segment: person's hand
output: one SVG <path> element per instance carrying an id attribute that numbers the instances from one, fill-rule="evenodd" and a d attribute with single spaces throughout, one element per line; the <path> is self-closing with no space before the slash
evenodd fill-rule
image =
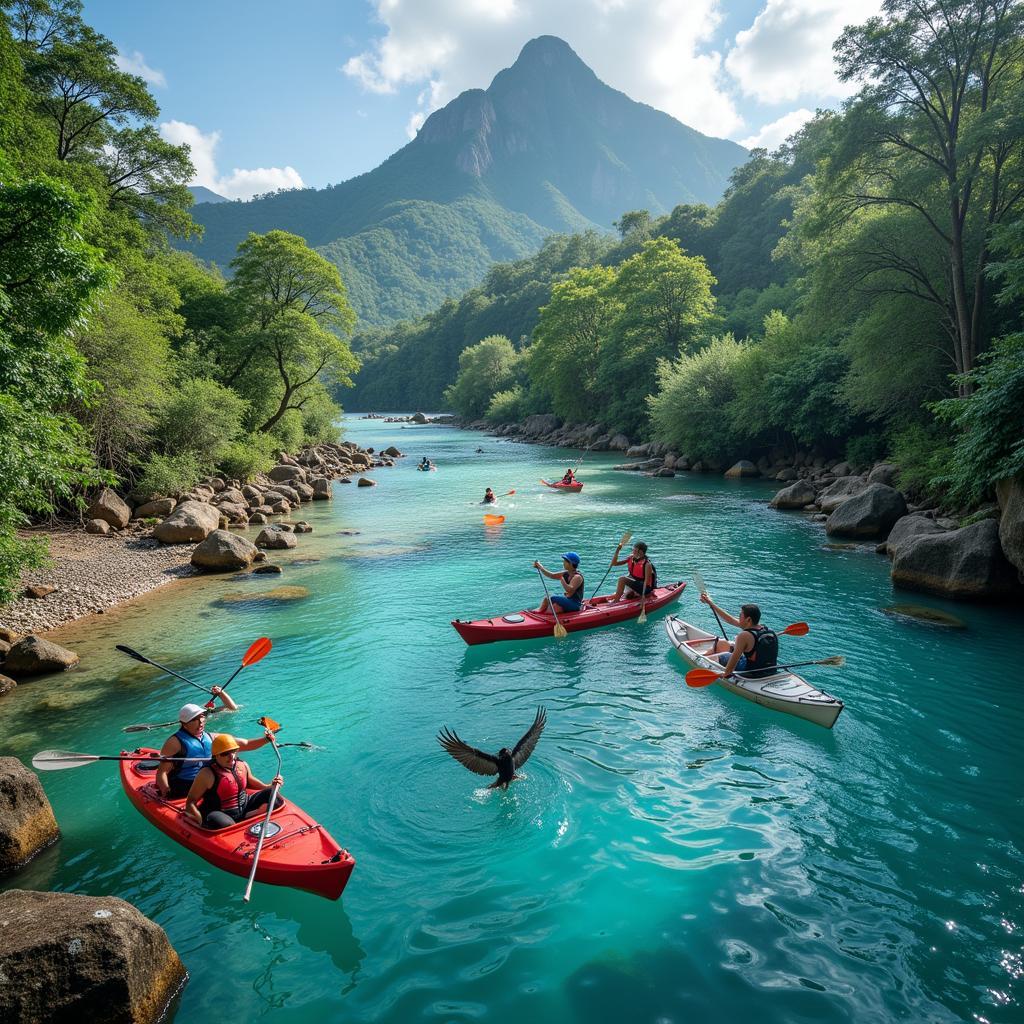
<path id="1" fill-rule="evenodd" d="M 223 688 L 216 685 L 211 688 L 210 692 L 213 697 L 220 697 L 223 692 Z"/>
<path id="2" fill-rule="evenodd" d="M 540 561 L 535 560 L 533 563 L 533 568 L 538 569 L 542 568 L 539 562 Z"/>
<path id="3" fill-rule="evenodd" d="M 270 742 L 273 740 L 274 734 L 271 729 L 267 728 L 264 732 L 265 737 L 268 742 Z"/>
<path id="4" fill-rule="evenodd" d="M 163 780 L 158 778 L 157 787 L 160 794 L 166 800 L 169 796 L 170 786 Z"/>
<path id="5" fill-rule="evenodd" d="M 272 781 L 272 785 L 275 785 L 279 788 L 283 786 L 283 777 L 280 775 L 276 775 Z"/>
<path id="6" fill-rule="evenodd" d="M 700 601 L 706 604 L 710 605 L 711 601 L 709 596 L 706 592 L 702 592 L 699 596 Z"/>

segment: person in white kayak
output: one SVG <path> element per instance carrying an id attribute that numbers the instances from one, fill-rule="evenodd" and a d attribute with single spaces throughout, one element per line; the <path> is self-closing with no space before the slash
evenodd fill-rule
<path id="1" fill-rule="evenodd" d="M 772 674 L 778 663 L 778 635 L 760 622 L 761 612 L 758 605 L 750 603 L 741 606 L 739 617 L 735 617 L 715 604 L 707 593 L 701 593 L 700 600 L 716 611 L 720 618 L 740 629 L 732 643 L 724 639 L 717 639 L 712 652 L 725 669 L 724 675 L 729 676 L 736 672 L 743 673 L 744 678 L 759 678 Z"/>

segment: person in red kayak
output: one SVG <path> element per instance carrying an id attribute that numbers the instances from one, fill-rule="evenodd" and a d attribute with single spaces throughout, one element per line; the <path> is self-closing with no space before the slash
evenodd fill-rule
<path id="1" fill-rule="evenodd" d="M 162 757 L 196 759 L 182 762 L 165 761 L 161 762 L 156 775 L 156 784 L 159 792 L 166 799 L 180 799 L 186 796 L 204 763 L 211 758 L 212 743 L 218 734 L 205 732 L 208 709 L 199 705 L 189 702 L 181 708 L 179 714 L 180 729 L 165 741 L 160 752 Z M 255 750 L 269 742 L 266 736 L 240 742 L 240 750 Z M 210 691 L 220 698 L 227 710 L 237 710 L 237 704 L 217 686 Z"/>
<path id="2" fill-rule="evenodd" d="M 561 573 L 548 570 L 537 560 L 532 565 L 548 578 L 560 581 L 565 595 L 553 595 L 550 600 L 561 612 L 576 612 L 581 610 L 584 591 L 584 577 L 578 570 L 580 559 L 579 555 L 570 551 L 562 555 L 563 567 Z M 549 598 L 546 597 L 537 611 L 544 612 L 549 610 Z"/>
<path id="3" fill-rule="evenodd" d="M 739 617 L 735 617 L 715 604 L 707 593 L 701 593 L 700 600 L 717 612 L 720 618 L 740 629 L 732 643 L 724 639 L 717 639 L 712 653 L 717 654 L 718 660 L 725 668 L 725 675 L 729 677 L 734 672 L 742 672 L 745 678 L 758 678 L 773 674 L 778 663 L 778 635 L 760 622 L 761 612 L 756 604 L 749 603 L 741 606 Z"/>
<path id="4" fill-rule="evenodd" d="M 185 804 L 185 815 L 196 824 L 209 829 L 224 828 L 265 811 L 274 783 L 279 787 L 284 784 L 281 776 L 276 776 L 269 787 L 252 775 L 246 763 L 236 756 L 243 745 L 230 734 L 219 734 L 212 742 L 212 759 L 209 765 L 201 769 L 191 787 Z M 275 807 L 279 805 L 275 797 Z"/>
<path id="5" fill-rule="evenodd" d="M 624 592 L 628 588 L 630 592 L 626 599 L 639 599 L 648 594 L 657 586 L 656 568 L 647 556 L 647 544 L 639 540 L 633 546 L 631 555 L 624 559 L 619 558 L 622 548 L 620 543 L 612 561 L 612 566 L 626 565 L 628 574 L 619 578 L 615 594 L 610 603 L 614 603 L 623 599 Z"/>
<path id="6" fill-rule="evenodd" d="M 575 481 L 575 475 L 572 468 L 567 468 L 561 482 L 566 485 L 572 485 Z"/>

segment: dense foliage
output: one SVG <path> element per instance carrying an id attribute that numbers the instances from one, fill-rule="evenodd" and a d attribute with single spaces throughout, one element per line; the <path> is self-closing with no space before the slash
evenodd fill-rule
<path id="1" fill-rule="evenodd" d="M 250 236 L 239 248 L 233 282 L 168 246 L 168 236 L 186 237 L 194 231 L 186 183 L 193 171 L 188 150 L 162 141 L 154 125 L 159 110 L 143 79 L 118 69 L 114 45 L 84 22 L 80 0 L 19 0 L 0 5 L 0 480 L 0 602 L 10 598 L 21 566 L 41 560 L 40 546 L 20 540 L 16 530 L 30 518 L 76 508 L 96 483 L 111 482 L 145 497 L 185 490 L 216 467 L 242 475 L 268 468 L 275 451 L 330 434 L 338 411 L 327 389 L 346 385 L 357 364 L 344 339 L 355 319 L 337 269 L 294 236 L 279 232 Z"/>
<path id="2" fill-rule="evenodd" d="M 570 267 L 548 265 L 533 275 L 544 291 L 522 347 L 528 379 L 472 401 L 496 422 L 548 410 L 571 422 L 591 422 L 638 437 L 657 437 L 693 458 L 728 459 L 797 446 L 847 458 L 856 465 L 891 456 L 901 464 L 903 484 L 956 508 L 981 502 L 998 480 L 1024 467 L 1024 404 L 1020 320 L 1024 294 L 1024 5 L 1018 0 L 946 4 L 886 0 L 878 17 L 846 30 L 834 48 L 839 74 L 862 87 L 840 112 L 822 112 L 774 153 L 754 151 L 716 207 L 683 204 L 664 217 L 630 209 L 615 222 L 621 237 Z M 377 338 L 365 372 L 374 375 L 376 353 L 387 350 L 390 364 L 426 358 L 442 334 L 407 325 Z M 498 309 L 504 295 L 493 287 L 446 306 L 453 313 L 470 304 Z M 469 346 L 481 336 L 471 333 L 445 336 Z M 504 323 L 490 321 L 487 328 L 515 336 Z M 469 383 L 460 377 L 450 393 L 463 395 Z M 433 315 L 441 327 L 451 321 L 443 310 Z M 453 368 L 455 353 L 449 347 L 444 366 Z M 547 246 L 572 247 L 568 237 Z"/>

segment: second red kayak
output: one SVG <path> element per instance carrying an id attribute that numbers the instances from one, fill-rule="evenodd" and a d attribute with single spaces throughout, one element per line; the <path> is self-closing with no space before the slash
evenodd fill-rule
<path id="1" fill-rule="evenodd" d="M 354 858 L 336 842 L 324 828 L 288 799 L 272 813 L 255 876 L 257 881 L 305 890 L 332 900 L 339 898 L 355 866 Z M 248 877 L 264 814 L 218 830 L 211 830 L 197 826 L 184 816 L 184 800 L 169 800 L 161 797 L 154 783 L 157 761 L 124 761 L 119 764 L 123 789 L 137 810 L 154 825 L 170 837 L 218 868 L 243 877 Z M 158 756 L 158 751 L 143 748 L 134 753 Z"/>
<path id="2" fill-rule="evenodd" d="M 583 482 L 576 482 L 569 484 L 562 482 L 550 482 L 542 478 L 540 482 L 549 488 L 561 491 L 576 493 L 580 492 L 583 487 Z"/>
<path id="3" fill-rule="evenodd" d="M 554 617 L 550 612 L 542 613 L 530 610 L 521 611 L 472 621 L 453 620 L 452 625 L 467 644 L 472 645 L 501 641 L 524 640 L 552 636 L 555 623 Z M 637 618 L 641 610 L 641 601 L 634 599 L 611 603 L 611 595 L 602 595 L 586 601 L 579 612 L 560 612 L 558 618 L 568 633 L 595 628 Z M 684 581 L 654 588 L 644 605 L 647 613 L 654 612 L 679 598 L 685 586 Z"/>

